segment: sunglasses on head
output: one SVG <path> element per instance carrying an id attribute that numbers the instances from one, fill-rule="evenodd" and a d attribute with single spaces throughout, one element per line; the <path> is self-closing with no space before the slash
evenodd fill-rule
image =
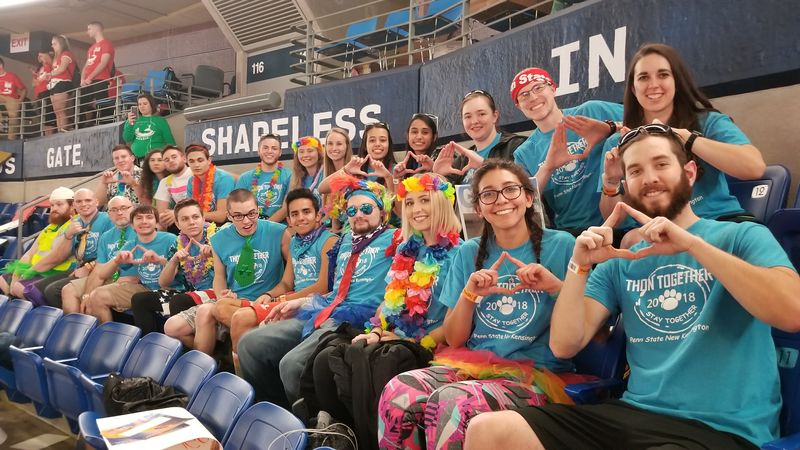
<path id="1" fill-rule="evenodd" d="M 620 138 L 618 146 L 621 147 L 629 143 L 638 136 L 642 134 L 642 133 L 650 135 L 662 135 L 675 134 L 673 130 L 668 125 L 664 124 L 653 123 L 651 124 L 640 126 L 631 130 Z"/>
<path id="2" fill-rule="evenodd" d="M 365 131 L 368 131 L 374 128 L 382 128 L 387 130 L 388 131 L 389 130 L 388 125 L 387 123 L 380 121 L 378 122 L 373 122 L 365 126 Z"/>
<path id="3" fill-rule="evenodd" d="M 490 98 L 491 99 L 493 99 L 492 95 L 486 91 L 481 89 L 476 89 L 466 93 L 462 99 L 462 100 L 465 99 L 470 96 L 476 94 L 483 95 Z"/>
<path id="4" fill-rule="evenodd" d="M 364 203 L 358 207 L 354 206 L 349 206 L 346 210 L 347 215 L 350 217 L 355 217 L 358 211 L 361 211 L 365 215 L 370 215 L 374 209 L 374 205 L 368 203 Z"/>

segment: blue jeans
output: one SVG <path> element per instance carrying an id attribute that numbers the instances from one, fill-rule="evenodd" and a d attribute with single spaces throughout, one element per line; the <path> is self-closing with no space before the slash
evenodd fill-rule
<path id="1" fill-rule="evenodd" d="M 237 349 L 241 374 L 255 389 L 256 401 L 269 401 L 284 406 L 289 406 L 299 398 L 300 378 L 306 363 L 316 348 L 322 334 L 336 328 L 336 323 L 330 318 L 304 340 L 301 336 L 305 320 L 287 319 L 251 330 L 240 339 Z"/>

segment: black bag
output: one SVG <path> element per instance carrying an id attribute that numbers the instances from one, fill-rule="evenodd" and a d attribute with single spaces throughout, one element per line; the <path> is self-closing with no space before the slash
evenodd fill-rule
<path id="1" fill-rule="evenodd" d="M 170 407 L 185 407 L 189 401 L 187 395 L 176 391 L 172 386 L 162 386 L 149 377 L 121 377 L 117 374 L 111 374 L 104 383 L 103 399 L 107 415 L 112 416 Z"/>

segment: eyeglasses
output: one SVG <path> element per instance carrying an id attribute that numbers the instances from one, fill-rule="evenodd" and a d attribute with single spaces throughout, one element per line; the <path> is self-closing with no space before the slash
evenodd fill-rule
<path id="1" fill-rule="evenodd" d="M 618 145 L 620 148 L 629 143 L 638 136 L 643 133 L 648 134 L 664 135 L 669 134 L 674 134 L 673 130 L 668 125 L 664 124 L 653 123 L 651 124 L 640 126 L 631 130 L 620 138 Z"/>
<path id="2" fill-rule="evenodd" d="M 122 213 L 123 213 L 131 209 L 133 207 L 131 206 L 122 206 L 124 207 L 110 208 L 108 211 L 113 214 Z"/>
<path id="3" fill-rule="evenodd" d="M 517 98 L 520 99 L 520 98 L 525 99 L 529 98 L 533 94 L 541 94 L 549 85 L 546 83 L 539 83 L 534 85 L 530 90 L 524 91 L 519 92 Z"/>
<path id="4" fill-rule="evenodd" d="M 490 205 L 495 204 L 501 193 L 506 200 L 513 200 L 519 198 L 522 193 L 525 189 L 523 185 L 510 185 L 498 190 L 486 189 L 477 194 L 480 202 L 485 205 Z"/>
<path id="5" fill-rule="evenodd" d="M 365 215 L 371 215 L 374 209 L 374 205 L 368 203 L 364 203 L 358 207 L 354 206 L 349 206 L 346 210 L 346 214 L 350 217 L 355 217 L 358 211 L 361 211 Z"/>
<path id="6" fill-rule="evenodd" d="M 229 212 L 229 215 L 232 220 L 232 221 L 239 222 L 243 221 L 245 217 L 251 220 L 254 220 L 259 217 L 259 213 L 258 210 L 253 210 L 245 214 L 240 214 L 238 213 L 234 214 L 230 214 Z"/>

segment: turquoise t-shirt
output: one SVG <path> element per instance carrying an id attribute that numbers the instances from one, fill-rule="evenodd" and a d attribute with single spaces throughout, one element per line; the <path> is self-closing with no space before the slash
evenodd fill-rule
<path id="1" fill-rule="evenodd" d="M 769 325 L 755 318 L 739 304 L 713 274 L 687 253 L 650 257 L 638 260 L 613 259 L 598 265 L 588 280 L 586 295 L 604 305 L 612 315 L 623 313 L 627 338 L 627 356 L 631 375 L 622 400 L 654 412 L 702 421 L 715 429 L 739 435 L 758 445 L 778 437 L 778 419 L 781 407 L 780 389 L 775 348 Z M 701 219 L 687 230 L 716 247 L 754 265 L 764 267 L 792 267 L 791 262 L 766 227 L 753 223 L 732 223 Z M 650 244 L 641 243 L 631 248 L 635 250 Z"/>
<path id="2" fill-rule="evenodd" d="M 107 231 L 116 228 L 107 213 L 102 211 L 97 213 L 90 223 L 90 227 L 79 215 L 78 219 L 82 226 L 89 229 L 86 239 L 86 244 L 83 257 L 83 261 L 88 262 L 96 259 L 98 254 L 98 246 L 100 237 Z M 73 255 L 77 252 L 83 235 L 86 231 L 76 234 L 73 238 L 72 243 Z"/>
<path id="3" fill-rule="evenodd" d="M 230 192 L 234 189 L 235 181 L 232 175 L 222 169 L 216 168 L 214 175 L 214 180 L 212 190 L 212 198 L 210 206 L 210 210 L 215 211 L 217 210 L 217 201 L 227 198 Z M 193 184 L 194 176 L 190 176 L 187 182 L 186 191 L 187 198 L 193 198 Z M 204 180 L 201 180 L 200 185 L 200 189 L 205 189 Z"/>
<path id="4" fill-rule="evenodd" d="M 477 149 L 476 152 L 484 159 L 488 158 L 489 154 L 494 147 L 500 142 L 502 135 L 500 132 L 497 132 L 494 139 L 483 149 Z M 470 184 L 475 173 L 476 169 L 469 169 L 465 174 L 460 184 Z"/>
<path id="5" fill-rule="evenodd" d="M 257 180 L 258 186 L 256 197 L 259 206 L 263 208 L 262 217 L 268 217 L 272 215 L 280 209 L 288 192 L 291 180 L 292 172 L 289 167 L 284 166 L 281 170 L 274 186 L 269 185 L 274 172 L 262 172 Z M 236 183 L 236 188 L 252 190 L 253 177 L 255 176 L 255 169 L 243 172 Z M 268 206 L 266 203 L 267 195 L 271 190 L 273 193 L 271 201 Z"/>
<path id="6" fill-rule="evenodd" d="M 602 176 L 602 142 L 594 147 L 587 159 L 574 161 L 554 170 L 542 194 L 555 214 L 555 227 L 559 229 L 584 229 L 602 224 L 603 219 L 599 209 L 600 193 L 597 189 L 598 181 Z M 546 157 L 554 130 L 544 133 L 536 129 L 528 139 L 517 148 L 514 154 L 514 161 L 523 167 L 533 177 Z M 580 115 L 599 120 L 622 121 L 623 105 L 600 101 L 588 101 L 576 107 L 562 110 L 563 116 L 573 116 Z M 570 154 L 580 154 L 585 152 L 586 140 L 567 128 L 567 148 Z"/>
<path id="7" fill-rule="evenodd" d="M 142 284 L 149 289 L 155 290 L 160 289 L 159 278 L 163 265 L 156 263 L 148 263 L 144 264 L 120 264 L 119 271 L 120 276 L 137 276 Z M 147 249 L 152 250 L 158 255 L 162 256 L 166 254 L 171 244 L 174 243 L 176 236 L 171 233 L 158 231 L 154 239 L 148 243 L 142 243 L 134 232 L 124 245 L 121 250 L 125 251 L 129 251 L 137 245 Z M 142 257 L 143 253 L 142 249 L 136 249 L 133 256 L 137 259 Z"/>
<path id="8" fill-rule="evenodd" d="M 103 233 L 98 242 L 97 257 L 97 264 L 103 264 L 113 259 L 128 239 L 133 239 L 135 236 L 135 232 L 130 225 L 124 229 L 125 235 L 122 246 L 120 246 L 120 237 L 123 231 L 116 227 L 110 229 Z"/>
<path id="9" fill-rule="evenodd" d="M 391 265 L 393 255 L 385 255 L 387 249 L 391 244 L 395 230 L 387 229 L 360 252 L 352 277 L 350 287 L 346 296 L 345 304 L 367 306 L 376 309 L 382 302 L 386 286 L 386 275 Z M 344 236 L 337 256 L 335 278 L 330 300 L 334 299 L 337 292 L 350 256 L 352 251 L 352 233 Z"/>
<path id="10" fill-rule="evenodd" d="M 736 197 L 730 194 L 726 177 L 724 173 L 698 157 L 699 164 L 703 169 L 703 174 L 695 183 L 692 189 L 692 197 L 690 204 L 694 213 L 700 217 L 710 219 L 716 219 L 723 216 L 739 214 L 744 212 Z M 709 112 L 705 115 L 700 117 L 700 131 L 704 137 L 720 142 L 731 144 L 744 145 L 751 144 L 750 140 L 733 122 L 729 116 L 715 112 Z M 617 132 L 604 143 L 603 156 L 617 146 L 620 136 Z M 624 225 L 628 226 L 639 226 L 629 219 Z M 602 180 L 599 178 L 597 188 L 599 193 L 602 189 Z"/>
<path id="11" fill-rule="evenodd" d="M 326 242 L 336 235 L 324 229 L 312 245 L 301 254 L 296 239 L 291 239 L 290 244 L 290 251 L 294 276 L 294 291 L 297 292 L 315 283 L 319 278 L 321 268 L 322 256 L 322 250 Z"/>
<path id="12" fill-rule="evenodd" d="M 439 274 L 431 289 L 431 297 L 423 326 L 428 333 L 429 333 L 442 325 L 447 309 L 444 303 L 438 300 L 442 293 L 446 280 L 462 242 L 460 240 L 459 245 L 455 246 L 448 251 L 446 257 L 442 262 L 439 270 Z"/>
<path id="13" fill-rule="evenodd" d="M 187 291 L 204 290 L 213 288 L 214 269 L 213 266 L 213 256 L 208 258 L 212 260 L 212 263 L 208 269 L 197 284 L 193 284 L 187 279 L 185 269 L 183 264 L 178 265 L 175 277 L 173 281 L 173 285 Z M 164 256 L 169 260 L 178 252 L 178 243 L 180 238 L 179 235 L 172 244 Z M 191 245 L 189 252 L 190 256 L 197 257 L 200 251 L 196 245 Z M 206 242 L 201 240 L 200 245 Z M 195 262 L 199 263 L 199 259 Z M 200 272 L 202 269 L 198 269 Z"/>
<path id="14" fill-rule="evenodd" d="M 475 308 L 473 316 L 473 331 L 466 344 L 468 349 L 488 350 L 504 358 L 533 360 L 536 366 L 559 372 L 573 370 L 571 361 L 555 358 L 549 346 L 550 320 L 556 299 L 546 292 L 525 289 L 510 295 L 494 294 L 484 297 Z M 475 271 L 475 265 L 480 239 L 474 238 L 461 245 L 450 270 L 443 289 L 438 299 L 449 308 L 454 308 L 470 276 Z M 568 232 L 546 229 L 543 235 L 540 263 L 560 279 L 565 279 L 568 262 L 572 254 L 575 239 Z M 510 255 L 526 263 L 535 263 L 536 259 L 530 241 L 513 249 L 501 249 L 492 237 L 487 244 L 488 255 L 483 264 L 483 268 L 489 268 L 500 256 L 503 250 L 508 251 Z M 512 289 L 520 283 L 516 273 L 518 267 L 506 260 L 500 267 L 498 285 Z"/>
<path id="15" fill-rule="evenodd" d="M 239 298 L 254 301 L 261 295 L 274 287 L 281 280 L 284 269 L 284 263 L 281 251 L 281 240 L 286 226 L 266 220 L 258 219 L 257 228 L 251 241 L 254 251 L 255 281 L 249 285 L 241 286 L 235 280 L 234 276 L 241 251 L 246 239 L 238 233 L 233 225 L 223 226 L 211 238 L 211 243 L 214 253 L 218 256 L 225 267 L 228 288 L 235 292 Z"/>

